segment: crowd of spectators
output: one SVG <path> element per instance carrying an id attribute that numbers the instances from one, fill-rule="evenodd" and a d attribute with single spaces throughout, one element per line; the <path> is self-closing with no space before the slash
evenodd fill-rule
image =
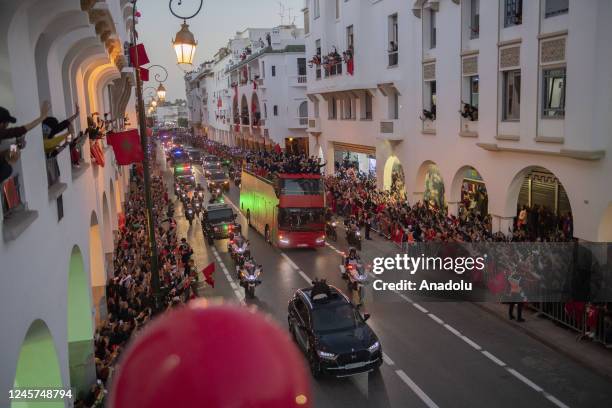
<path id="1" fill-rule="evenodd" d="M 530 222 L 518 225 L 512 231 L 492 233 L 490 215 L 482 212 L 479 206 L 471 208 L 461 206 L 458 215 L 449 214 L 443 209 L 421 201 L 410 205 L 400 191 L 381 191 L 376 189 L 376 180 L 357 171 L 352 167 L 340 166 L 335 175 L 326 177 L 327 203 L 334 213 L 343 216 L 354 215 L 362 225 L 368 218 L 382 234 L 399 242 L 420 242 L 433 241 L 456 242 L 507 241 L 566 241 L 572 239 L 571 214 L 558 217 L 542 207 L 537 208 L 539 216 L 532 216 Z M 528 210 L 524 210 L 516 219 L 527 218 Z"/>
<path id="2" fill-rule="evenodd" d="M 125 204 L 125 215 L 121 219 L 114 255 L 113 276 L 109 278 L 106 287 L 106 317 L 98 326 L 95 336 L 95 361 L 97 381 L 86 396 L 77 403 L 76 407 L 104 407 L 105 391 L 120 356 L 126 344 L 152 317 L 157 307 L 160 311 L 178 306 L 196 296 L 195 285 L 198 279 L 196 269 L 191 256 L 193 252 L 184 238 L 178 241 L 175 221 L 172 215 L 172 209 L 166 186 L 161 176 L 154 174 L 152 183 L 153 217 L 156 223 L 156 239 L 159 252 L 159 260 L 161 295 L 157 303 L 152 290 L 150 262 L 147 253 L 149 245 L 146 224 L 144 190 L 141 172 L 136 166 L 132 171 L 130 194 Z"/>

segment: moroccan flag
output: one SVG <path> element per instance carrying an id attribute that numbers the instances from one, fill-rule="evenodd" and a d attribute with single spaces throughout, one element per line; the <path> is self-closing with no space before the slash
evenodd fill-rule
<path id="1" fill-rule="evenodd" d="M 139 67 L 140 77 L 143 82 L 145 82 L 149 81 L 149 70 L 143 67 Z"/>
<path id="2" fill-rule="evenodd" d="M 135 128 L 130 130 L 116 133 L 109 133 L 107 136 L 107 141 L 113 148 L 116 160 L 118 165 L 129 165 L 129 164 L 142 162 L 144 157 L 138 132 Z"/>
<path id="3" fill-rule="evenodd" d="M 214 280 L 213 276 L 212 276 L 215 271 L 215 264 L 213 261 L 212 263 L 202 270 L 206 283 L 210 285 L 210 286 L 214 288 Z"/>
<path id="4" fill-rule="evenodd" d="M 145 48 L 143 44 L 138 44 L 135 46 L 131 46 L 129 49 L 129 54 L 130 58 L 131 66 L 136 67 L 136 66 L 140 67 L 141 66 L 149 63 L 150 61 L 146 52 Z M 136 63 L 136 56 L 139 59 Z"/>

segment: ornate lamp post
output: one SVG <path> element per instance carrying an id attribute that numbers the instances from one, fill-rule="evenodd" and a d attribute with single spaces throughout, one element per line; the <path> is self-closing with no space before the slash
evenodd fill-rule
<path id="1" fill-rule="evenodd" d="M 190 30 L 186 20 L 193 18 L 199 13 L 203 5 L 203 0 L 201 0 L 198 9 L 192 15 L 186 16 L 182 16 L 178 14 L 173 10 L 172 5 L 174 0 L 169 0 L 169 6 L 170 12 L 176 17 L 183 20 L 181 28 L 177 33 L 173 41 L 173 45 L 177 58 L 177 63 L 182 70 L 186 72 L 190 71 L 193 65 L 193 59 L 197 44 L 193 34 Z M 176 0 L 178 6 L 182 5 L 182 0 Z"/>
<path id="2" fill-rule="evenodd" d="M 166 95 L 166 90 L 162 83 L 168 79 L 168 71 L 162 65 L 155 64 L 146 68 L 150 70 L 153 68 L 158 68 L 162 70 L 163 74 L 163 80 L 159 72 L 155 74 L 155 79 L 158 83 L 158 87 L 155 90 L 157 98 L 160 102 L 164 102 Z"/>

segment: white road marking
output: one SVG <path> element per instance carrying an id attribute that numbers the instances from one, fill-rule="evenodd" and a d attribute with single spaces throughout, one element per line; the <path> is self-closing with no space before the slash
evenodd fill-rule
<path id="1" fill-rule="evenodd" d="M 569 406 L 565 404 L 552 395 L 545 392 L 544 393 L 545 397 L 559 408 L 569 408 Z"/>
<path id="2" fill-rule="evenodd" d="M 281 255 L 293 268 L 297 270 L 300 269 L 290 257 L 283 252 L 281 252 Z"/>
<path id="3" fill-rule="evenodd" d="M 244 294 L 240 291 L 238 286 L 231 277 L 225 265 L 222 261 L 216 248 L 213 246 L 211 250 L 214 256 L 219 264 L 235 295 L 238 299 L 241 304 L 245 305 Z"/>
<path id="4" fill-rule="evenodd" d="M 476 343 L 466 336 L 464 335 L 460 336 L 460 338 L 466 342 L 468 344 L 475 349 L 479 351 L 482 350 L 482 347 Z"/>
<path id="5" fill-rule="evenodd" d="M 517 371 L 511 368 L 507 368 L 507 371 L 513 375 L 515 377 L 533 389 L 538 392 L 542 392 L 544 390 L 543 389 L 521 374 Z"/>
<path id="6" fill-rule="evenodd" d="M 428 310 L 423 307 L 417 303 L 413 302 L 412 305 L 419 310 L 424 313 L 428 313 Z"/>
<path id="7" fill-rule="evenodd" d="M 456 335 L 457 336 L 461 336 L 461 333 L 456 329 L 448 324 L 444 324 L 444 327 L 452 333 Z"/>
<path id="8" fill-rule="evenodd" d="M 484 355 L 491 360 L 497 364 L 502 367 L 505 367 L 506 365 L 503 361 L 499 359 L 495 356 L 489 352 L 485 350 L 483 350 L 482 353 Z"/>
<path id="9" fill-rule="evenodd" d="M 430 408 L 439 408 L 437 404 L 410 378 L 403 370 L 396 370 L 396 373 L 426 405 Z"/>
<path id="10" fill-rule="evenodd" d="M 383 357 L 383 360 L 387 365 L 392 366 L 394 365 L 394 363 L 392 359 L 384 352 L 382 353 Z"/>
<path id="11" fill-rule="evenodd" d="M 428 316 L 433 320 L 440 324 L 442 324 L 444 323 L 442 319 L 441 319 L 435 315 L 431 313 L 429 313 Z"/>

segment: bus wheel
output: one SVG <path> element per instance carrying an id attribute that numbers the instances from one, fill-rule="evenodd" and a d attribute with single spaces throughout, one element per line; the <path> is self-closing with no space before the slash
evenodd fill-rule
<path id="1" fill-rule="evenodd" d="M 250 209 L 247 209 L 246 218 L 247 218 L 247 222 L 249 227 L 251 226 L 251 222 Z"/>
<path id="2" fill-rule="evenodd" d="M 269 225 L 266 225 L 264 234 L 265 240 L 267 243 L 271 243 L 270 230 Z"/>

